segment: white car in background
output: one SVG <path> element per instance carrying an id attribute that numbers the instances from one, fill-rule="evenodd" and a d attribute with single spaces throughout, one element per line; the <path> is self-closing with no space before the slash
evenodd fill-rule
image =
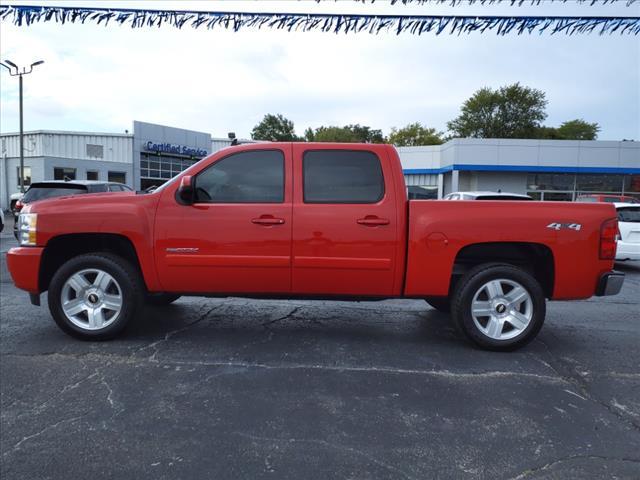
<path id="1" fill-rule="evenodd" d="M 24 195 L 24 194 L 19 192 L 10 195 L 10 208 L 11 212 L 16 213 L 16 204 L 21 200 Z"/>
<path id="2" fill-rule="evenodd" d="M 617 247 L 616 260 L 640 260 L 640 204 L 622 203 L 613 203 L 617 211 L 619 225 L 620 237 L 617 243 Z"/>
<path id="3" fill-rule="evenodd" d="M 489 191 L 465 191 L 461 192 L 453 192 L 448 194 L 443 197 L 443 200 L 504 200 L 527 201 L 534 200 L 531 196 L 523 194 L 504 192 L 499 191 L 495 192 Z"/>

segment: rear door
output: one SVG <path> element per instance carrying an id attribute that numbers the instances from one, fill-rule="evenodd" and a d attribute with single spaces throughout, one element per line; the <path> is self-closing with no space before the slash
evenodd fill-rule
<path id="1" fill-rule="evenodd" d="M 398 222 L 393 179 L 388 156 L 385 148 L 368 145 L 355 145 L 348 151 L 329 146 L 294 144 L 294 179 L 292 292 L 299 294 L 338 295 L 392 295 L 396 265 L 397 229 Z"/>

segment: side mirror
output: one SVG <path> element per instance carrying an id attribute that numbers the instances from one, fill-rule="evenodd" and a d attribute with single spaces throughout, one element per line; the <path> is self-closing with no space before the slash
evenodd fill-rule
<path id="1" fill-rule="evenodd" d="M 176 192 L 176 199 L 180 204 L 185 205 L 192 205 L 195 199 L 192 176 L 186 175 L 181 178 L 179 187 Z"/>

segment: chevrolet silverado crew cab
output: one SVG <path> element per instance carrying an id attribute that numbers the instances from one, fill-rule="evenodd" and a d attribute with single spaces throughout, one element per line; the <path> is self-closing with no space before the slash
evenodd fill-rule
<path id="1" fill-rule="evenodd" d="M 48 291 L 48 307 L 60 329 L 82 339 L 109 339 L 120 333 L 137 315 L 144 302 L 169 303 L 182 295 L 373 300 L 396 298 L 424 299 L 437 309 L 450 312 L 458 329 L 478 346 L 498 350 L 516 349 L 534 338 L 544 323 L 546 300 L 586 299 L 594 295 L 618 294 L 625 276 L 612 270 L 618 232 L 616 213 L 613 204 L 544 202 L 408 200 L 398 152 L 390 145 L 306 143 L 264 143 L 229 147 L 203 159 L 150 194 L 129 192 L 62 197 L 30 203 L 21 212 L 18 225 L 20 246 L 7 252 L 8 266 L 16 286 L 29 292 L 33 303 L 38 305 L 41 292 Z"/>

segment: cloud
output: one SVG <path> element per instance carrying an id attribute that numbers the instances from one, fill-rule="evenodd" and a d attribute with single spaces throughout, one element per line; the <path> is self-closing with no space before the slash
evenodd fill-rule
<path id="1" fill-rule="evenodd" d="M 602 124 L 601 139 L 640 138 L 640 42 L 632 36 L 498 36 L 491 35 L 453 36 L 337 35 L 328 33 L 238 32 L 164 28 L 135 30 L 116 26 L 38 24 L 24 29 L 4 23 L 0 31 L 1 56 L 24 64 L 43 57 L 47 62 L 25 78 L 25 124 L 27 129 L 54 129 L 124 131 L 136 119 L 204 131 L 223 137 L 230 130 L 245 138 L 265 113 L 281 113 L 293 120 L 300 135 L 307 126 L 358 123 L 388 130 L 417 120 L 442 130 L 458 113 L 461 103 L 481 86 L 497 87 L 517 81 L 547 91 L 550 126 L 577 117 Z M 424 13 L 428 7 L 394 7 L 380 2 L 364 5 L 354 2 L 221 2 L 162 2 L 163 8 L 198 8 L 286 10 L 362 11 Z M 0 125 L 3 132 L 17 130 L 17 83 L 3 71 Z M 554 6 L 544 7 L 547 13 L 586 11 L 590 14 L 620 12 L 609 7 Z M 478 7 L 449 9 L 446 13 L 478 13 Z M 510 8 L 490 8 L 491 13 L 514 12 Z M 540 12 L 531 8 L 516 10 L 520 13 Z"/>

